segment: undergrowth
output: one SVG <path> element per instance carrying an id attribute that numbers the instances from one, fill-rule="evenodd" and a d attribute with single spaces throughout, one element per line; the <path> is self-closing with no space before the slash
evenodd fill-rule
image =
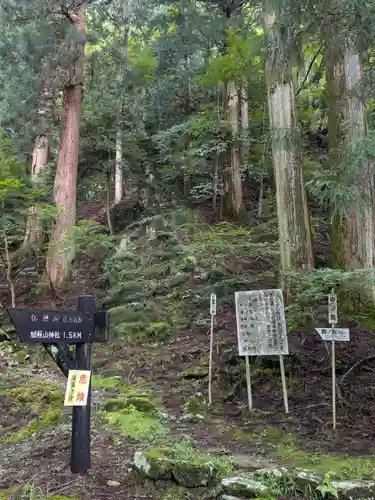
<path id="1" fill-rule="evenodd" d="M 111 306 L 110 312 L 112 324 L 117 335 L 131 339 L 150 338 L 159 341 L 167 340 L 180 330 L 194 325 L 205 326 L 208 321 L 209 296 L 214 291 L 217 295 L 219 305 L 232 302 L 235 291 L 248 289 L 249 283 L 256 286 L 257 281 L 265 280 L 272 281 L 274 277 L 262 276 L 262 271 L 269 271 L 270 266 L 274 270 L 273 260 L 278 253 L 273 235 L 268 242 L 261 241 L 261 236 L 254 231 L 227 223 L 220 223 L 212 227 L 202 221 L 196 213 L 180 211 L 163 217 L 157 216 L 135 223 L 127 230 L 122 243 L 114 254 L 106 262 L 106 276 L 110 285 L 107 301 Z"/>

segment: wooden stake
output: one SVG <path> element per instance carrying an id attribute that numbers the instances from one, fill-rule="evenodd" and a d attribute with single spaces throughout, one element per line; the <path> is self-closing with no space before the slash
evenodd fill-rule
<path id="1" fill-rule="evenodd" d="M 247 391 L 248 397 L 248 403 L 249 411 L 253 411 L 252 397 L 251 384 L 250 369 L 249 356 L 245 356 L 246 374 Z"/>
<path id="2" fill-rule="evenodd" d="M 212 365 L 213 353 L 214 327 L 214 316 L 215 315 L 211 314 L 211 323 L 210 342 L 209 363 L 209 386 L 208 390 L 209 400 L 209 406 L 211 405 L 212 401 Z"/>
<path id="3" fill-rule="evenodd" d="M 281 372 L 282 386 L 284 403 L 285 413 L 289 413 L 288 403 L 288 399 L 286 381 L 284 364 L 283 357 L 282 355 L 279 356 L 280 360 L 280 370 Z"/>
<path id="4" fill-rule="evenodd" d="M 336 366 L 335 357 L 335 341 L 332 341 L 332 353 L 331 351 L 332 357 L 332 406 L 333 426 L 333 430 L 337 429 L 336 428 L 336 377 L 335 364 Z M 332 325 L 333 329 L 334 325 Z"/>

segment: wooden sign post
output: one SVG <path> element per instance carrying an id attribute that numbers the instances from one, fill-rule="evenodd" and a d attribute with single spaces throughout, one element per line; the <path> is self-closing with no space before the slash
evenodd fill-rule
<path id="1" fill-rule="evenodd" d="M 235 292 L 236 315 L 239 356 L 245 356 L 248 399 L 249 410 L 252 410 L 252 400 L 249 356 L 259 356 L 278 355 L 279 357 L 285 413 L 289 413 L 287 391 L 283 356 L 289 354 L 285 317 L 283 297 L 281 288 L 274 290 L 259 290 L 243 292 Z"/>
<path id="2" fill-rule="evenodd" d="M 55 348 L 51 351 L 54 359 L 68 379 L 65 401 L 68 406 L 73 406 L 72 429 L 71 470 L 73 474 L 84 474 L 91 468 L 90 434 L 91 404 L 91 347 L 93 342 L 103 342 L 108 340 L 108 317 L 107 310 L 94 314 L 94 302 L 91 296 L 79 296 L 76 311 L 65 311 L 37 310 L 17 308 L 8 308 L 7 311 L 21 341 L 25 343 L 40 343 L 44 345 L 51 345 Z M 74 364 L 72 354 L 68 346 L 70 344 L 76 344 Z M 64 345 L 64 349 L 59 350 L 59 345 Z M 82 389 L 77 391 L 77 385 Z M 62 358 L 63 364 L 58 363 Z"/>
<path id="3" fill-rule="evenodd" d="M 338 322 L 337 301 L 337 297 L 332 288 L 331 294 L 328 295 L 328 321 L 331 325 L 331 328 L 316 328 L 316 330 L 320 336 L 324 341 L 331 341 L 332 384 L 332 412 L 333 430 L 336 430 L 336 366 L 335 343 L 337 341 L 350 341 L 350 333 L 349 329 L 335 328 L 335 326 Z"/>
<path id="4" fill-rule="evenodd" d="M 212 363 L 213 353 L 214 331 L 214 318 L 216 315 L 216 294 L 212 293 L 210 297 L 210 309 L 211 321 L 210 340 L 209 363 L 209 387 L 208 391 L 209 395 L 209 405 L 211 405 L 212 401 Z"/>

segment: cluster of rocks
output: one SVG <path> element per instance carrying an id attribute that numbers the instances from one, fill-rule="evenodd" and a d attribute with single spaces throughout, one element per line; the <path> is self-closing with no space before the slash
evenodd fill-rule
<path id="1" fill-rule="evenodd" d="M 140 451 L 135 453 L 133 465 L 138 472 L 147 477 L 156 480 L 161 479 L 174 481 L 187 488 L 209 487 L 216 486 L 218 494 L 217 498 L 221 500 L 242 500 L 248 498 L 272 499 L 279 495 L 286 495 L 290 498 L 299 493 L 306 495 L 310 498 L 337 498 L 341 500 L 375 500 L 375 481 L 367 480 L 336 480 L 319 472 L 301 469 L 289 470 L 284 468 L 270 467 L 240 473 L 226 477 L 220 477 L 220 471 L 215 462 L 202 462 L 195 460 L 177 459 L 168 453 L 168 449 L 154 448 L 147 451 Z"/>

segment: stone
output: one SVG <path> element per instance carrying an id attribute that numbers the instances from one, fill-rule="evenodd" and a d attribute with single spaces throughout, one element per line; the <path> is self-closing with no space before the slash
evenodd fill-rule
<path id="1" fill-rule="evenodd" d="M 272 468 L 273 464 L 265 459 L 258 457 L 254 455 L 245 455 L 237 454 L 233 455 L 233 459 L 239 467 L 247 470 L 254 471 L 265 468 Z"/>
<path id="2" fill-rule="evenodd" d="M 189 368 L 185 371 L 179 374 L 179 378 L 184 379 L 199 379 L 204 378 L 208 376 L 208 369 L 204 367 L 200 366 L 194 366 Z"/>
<path id="3" fill-rule="evenodd" d="M 332 481 L 331 486 L 337 490 L 339 500 L 368 500 L 375 499 L 375 481 L 367 480 L 347 480 L 343 481 Z"/>
<path id="4" fill-rule="evenodd" d="M 259 469 L 254 473 L 254 477 L 258 480 L 262 480 L 265 478 L 274 477 L 278 478 L 285 477 L 290 477 L 290 475 L 287 469 L 282 467 L 281 468 L 273 467 L 268 467 L 260 469 Z"/>
<path id="5" fill-rule="evenodd" d="M 184 405 L 184 414 L 181 418 L 181 420 L 186 422 L 197 423 L 204 420 L 207 410 L 207 402 L 205 396 L 199 392 L 192 396 L 187 399 Z"/>
<path id="6" fill-rule="evenodd" d="M 253 474 L 244 474 L 231 477 L 223 478 L 221 484 L 225 494 L 236 495 L 242 496 L 246 498 L 261 497 L 266 497 L 269 493 L 268 488 L 261 482 L 253 478 Z"/>
<path id="7" fill-rule="evenodd" d="M 295 469 L 293 476 L 294 480 L 298 488 L 305 492 L 309 487 L 314 488 L 318 487 L 324 480 L 324 474 L 320 472 L 307 470 L 303 469 Z"/>
<path id="8" fill-rule="evenodd" d="M 230 495 L 224 495 L 220 497 L 220 500 L 242 500 L 241 498 L 232 496 Z"/>
<path id="9" fill-rule="evenodd" d="M 145 476 L 152 479 L 171 479 L 172 475 L 172 470 L 174 465 L 174 461 L 167 457 L 163 456 L 163 449 L 153 449 L 146 452 L 136 452 L 134 456 L 133 463 L 134 468 L 140 473 Z"/>
<path id="10" fill-rule="evenodd" d="M 217 468 L 211 463 L 192 463 L 188 461 L 178 460 L 175 463 L 172 469 L 172 475 L 176 482 L 188 488 L 193 488 L 201 486 L 207 486 L 212 484 L 217 476 L 218 472 Z"/>

